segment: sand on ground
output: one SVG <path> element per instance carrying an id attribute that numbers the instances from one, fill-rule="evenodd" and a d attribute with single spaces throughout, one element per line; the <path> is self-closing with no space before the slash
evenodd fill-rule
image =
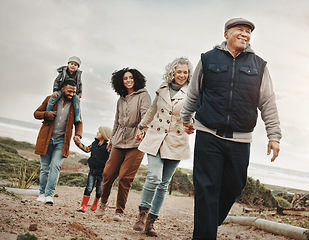
<path id="1" fill-rule="evenodd" d="M 94 198 L 94 192 L 93 192 L 86 212 L 82 213 L 77 211 L 80 206 L 83 194 L 84 188 L 76 187 L 58 186 L 55 193 L 58 197 L 54 198 L 55 204 L 52 206 L 35 201 L 37 196 L 31 195 L 22 195 L 18 198 L 4 192 L 0 193 L 0 235 L 2 240 L 7 240 L 16 239 L 19 234 L 24 234 L 29 232 L 40 239 L 92 239 L 96 239 L 113 240 L 118 239 L 131 240 L 140 240 L 155 239 L 152 237 L 148 237 L 142 232 L 137 232 L 132 229 L 133 224 L 135 223 L 141 194 L 132 190 L 129 195 L 125 211 L 124 221 L 120 222 L 113 221 L 113 217 L 115 210 L 115 201 L 117 193 L 115 189 L 112 192 L 109 201 L 109 206 L 104 217 L 98 218 L 90 208 Z M 156 239 L 161 240 L 172 239 L 179 240 L 192 238 L 193 223 L 194 199 L 191 197 L 180 197 L 167 195 L 166 200 L 162 209 L 158 220 L 155 224 L 155 228 L 159 234 Z M 278 240 L 289 239 L 282 236 L 275 235 L 255 228 L 251 226 L 245 226 L 234 224 L 226 224 L 219 227 L 218 232 L 218 240 L 236 239 L 269 240 L 274 239 Z M 243 211 L 243 206 L 236 203 L 229 214 L 240 215 Z M 31 224 L 37 230 L 33 231 L 28 230 Z"/>

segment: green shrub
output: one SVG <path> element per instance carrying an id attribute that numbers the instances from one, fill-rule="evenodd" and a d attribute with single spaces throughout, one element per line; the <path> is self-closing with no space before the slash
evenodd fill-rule
<path id="1" fill-rule="evenodd" d="M 291 207 L 290 201 L 289 203 L 286 199 L 285 199 L 281 197 L 275 197 L 276 201 L 278 202 L 278 206 L 282 208 L 287 208 Z"/>
<path id="2" fill-rule="evenodd" d="M 169 188 L 171 194 L 171 190 L 175 191 L 175 190 L 179 192 L 187 195 L 193 193 L 194 189 L 192 181 L 190 179 L 190 174 L 186 173 L 183 169 L 179 168 L 177 168 L 175 173 L 170 183 Z"/>
<path id="3" fill-rule="evenodd" d="M 17 141 L 11 138 L 6 138 L 0 137 L 0 143 L 5 144 L 17 149 L 29 149 L 34 150 L 35 146 L 32 144 L 27 142 L 21 141 Z"/>
<path id="4" fill-rule="evenodd" d="M 87 178 L 88 176 L 86 174 L 73 172 L 62 172 L 60 173 L 59 182 L 58 180 L 59 185 L 72 186 L 81 187 L 85 187 L 87 183 Z"/>
<path id="5" fill-rule="evenodd" d="M 276 208 L 278 205 L 278 203 L 272 194 L 270 190 L 265 188 L 264 185 L 260 184 L 259 180 L 254 180 L 253 178 L 249 177 L 248 176 L 246 185 L 241 194 L 237 199 L 236 201 L 240 203 L 243 203 L 248 204 L 254 206 L 262 206 L 272 208 Z"/>
<path id="6" fill-rule="evenodd" d="M 17 240 L 37 240 L 38 238 L 36 236 L 29 233 L 25 233 L 27 234 L 22 234 L 18 235 Z"/>
<path id="7" fill-rule="evenodd" d="M 18 151 L 14 148 L 6 144 L 2 143 L 0 143 L 0 151 L 2 152 L 6 152 L 16 154 L 18 154 Z"/>
<path id="8" fill-rule="evenodd" d="M 142 191 L 143 187 L 146 177 L 137 177 L 133 180 L 131 188 L 137 191 Z"/>
<path id="9" fill-rule="evenodd" d="M 39 167 L 40 167 L 40 163 L 37 161 L 29 161 L 19 155 L 15 147 L 10 146 L 5 143 L 0 143 L 0 179 L 4 179 L 16 181 L 16 179 L 13 173 L 15 168 L 16 169 L 18 168 L 22 165 L 27 168 L 27 171 L 25 177 L 28 179 L 35 170 Z M 38 183 L 38 176 L 37 176 L 33 178 L 34 183 Z M 16 140 L 13 145 L 17 145 L 19 144 L 15 144 Z M 0 138 L 1 141 L 4 138 Z M 10 143 L 9 141 L 6 142 Z"/>
<path id="10" fill-rule="evenodd" d="M 291 194 L 284 192 L 278 192 L 275 194 L 273 193 L 275 197 L 279 197 L 284 199 L 290 203 L 292 202 L 294 195 L 295 194 Z"/>

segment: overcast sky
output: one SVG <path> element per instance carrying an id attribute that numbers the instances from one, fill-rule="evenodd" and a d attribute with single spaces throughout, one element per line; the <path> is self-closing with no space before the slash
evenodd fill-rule
<path id="1" fill-rule="evenodd" d="M 257 1 L 243 0 L 206 0 L 202 1 L 186 0 L 122 0 L 118 1 L 96 0 L 91 1 L 71 0 L 0 0 L 0 27 L 1 31 L 0 46 L 0 77 L 1 81 L 0 92 L 0 116 L 32 122 L 39 122 L 33 119 L 33 112 L 52 91 L 53 81 L 57 75 L 56 68 L 67 64 L 67 59 L 73 55 L 80 57 L 84 92 L 81 104 L 85 132 L 96 133 L 98 125 L 108 125 L 112 127 L 116 103 L 118 97 L 110 87 L 110 78 L 113 71 L 126 67 L 138 68 L 147 78 L 147 88 L 152 97 L 162 80 L 165 65 L 177 57 L 187 56 L 195 67 L 201 54 L 224 40 L 223 33 L 224 23 L 229 19 L 235 17 L 244 17 L 254 22 L 256 26 L 251 38 L 251 46 L 257 54 L 267 61 L 276 93 L 283 136 L 280 155 L 276 162 L 271 164 L 266 154 L 267 139 L 263 123 L 259 122 L 254 134 L 251 157 L 252 162 L 304 171 L 309 171 L 309 157 L 307 151 L 309 147 L 309 97 L 309 66 L 309 49 L 307 41 L 309 37 L 309 2 L 305 0 L 277 0 L 261 0 Z"/>

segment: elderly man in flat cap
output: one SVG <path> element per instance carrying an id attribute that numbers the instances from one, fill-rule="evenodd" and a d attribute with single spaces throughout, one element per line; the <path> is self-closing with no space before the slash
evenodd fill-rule
<path id="1" fill-rule="evenodd" d="M 193 173 L 195 192 L 194 228 L 193 239 L 216 239 L 218 226 L 223 222 L 236 199 L 240 194 L 246 183 L 250 151 L 250 144 L 252 140 L 252 133 L 256 125 L 259 109 L 266 128 L 268 140 L 269 138 L 267 154 L 273 153 L 271 161 L 275 160 L 279 153 L 279 142 L 281 138 L 281 132 L 279 124 L 279 120 L 272 83 L 266 63 L 263 59 L 255 54 L 249 44 L 252 32 L 255 28 L 254 23 L 242 18 L 233 18 L 226 22 L 224 34 L 226 41 L 205 53 L 201 54 L 201 58 L 195 70 L 181 113 L 185 131 L 190 135 L 196 129 L 196 136 L 194 154 L 194 164 Z"/>

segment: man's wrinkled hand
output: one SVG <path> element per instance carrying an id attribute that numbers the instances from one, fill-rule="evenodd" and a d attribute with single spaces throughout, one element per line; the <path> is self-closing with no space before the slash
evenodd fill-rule
<path id="1" fill-rule="evenodd" d="M 275 141 L 269 141 L 267 148 L 267 155 L 270 155 L 271 153 L 271 151 L 273 151 L 273 155 L 271 159 L 271 162 L 274 162 L 277 157 L 278 157 L 280 149 L 279 142 Z"/>

